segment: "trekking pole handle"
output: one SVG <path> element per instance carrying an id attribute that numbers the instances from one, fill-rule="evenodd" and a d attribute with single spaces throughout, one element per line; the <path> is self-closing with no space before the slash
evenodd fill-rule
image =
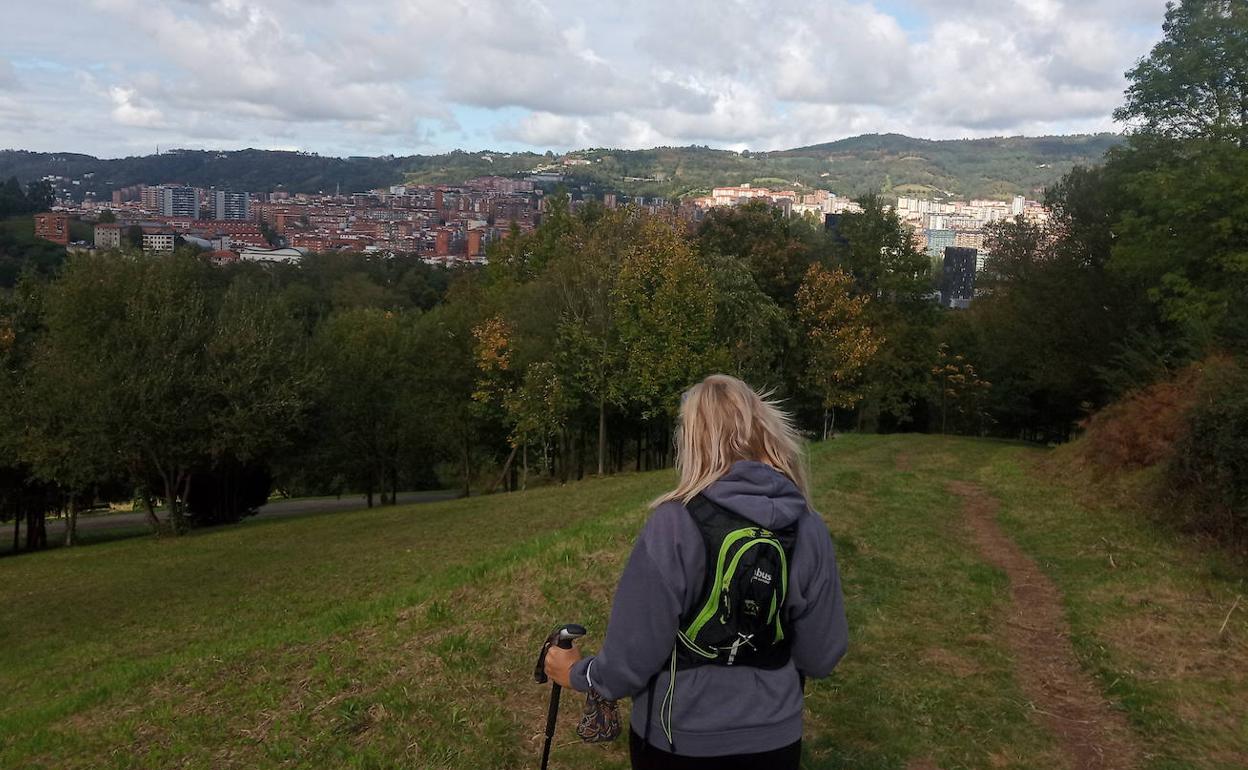
<path id="1" fill-rule="evenodd" d="M 574 640 L 583 636 L 587 633 L 586 629 L 578 624 L 567 624 L 559 627 L 547 637 L 539 653 L 534 671 L 534 681 L 540 684 L 544 684 L 549 680 L 543 667 L 547 651 L 550 647 L 555 646 L 565 649 L 571 649 Z"/>
<path id="2" fill-rule="evenodd" d="M 574 640 L 587 634 L 586 628 L 578 624 L 569 624 L 559 629 L 557 636 L 556 646 L 565 649 L 570 649 L 573 645 Z"/>

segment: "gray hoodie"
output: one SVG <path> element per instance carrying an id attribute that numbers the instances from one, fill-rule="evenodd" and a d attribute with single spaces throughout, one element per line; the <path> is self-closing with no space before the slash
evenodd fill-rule
<path id="1" fill-rule="evenodd" d="M 802 696 L 799 674 L 813 678 L 827 677 L 846 651 L 848 632 L 833 544 L 825 523 L 810 507 L 794 483 L 768 464 L 741 460 L 703 492 L 709 500 L 773 531 L 797 523 L 797 536 L 791 563 L 785 629 L 792 642 L 791 662 L 776 670 L 708 665 L 677 671 L 671 720 L 676 751 L 685 756 L 711 756 L 769 751 L 795 742 L 802 734 Z M 580 660 L 570 672 L 574 689 L 587 692 L 591 685 L 608 699 L 633 698 L 632 730 L 644 736 L 649 708 L 647 685 L 658 672 L 649 742 L 665 751 L 673 750 L 661 727 L 659 708 L 670 678 L 665 664 L 672 652 L 680 617 L 700 599 L 705 577 L 705 547 L 700 532 L 683 504 L 669 501 L 655 509 L 638 538 L 616 590 L 605 640 L 598 655 Z"/>

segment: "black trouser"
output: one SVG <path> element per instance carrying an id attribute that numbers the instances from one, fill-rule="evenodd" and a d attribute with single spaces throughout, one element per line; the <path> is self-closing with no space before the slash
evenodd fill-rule
<path id="1" fill-rule="evenodd" d="M 633 770 L 798 770 L 800 764 L 801 746 L 800 739 L 790 745 L 767 752 L 709 757 L 692 757 L 669 753 L 647 744 L 643 738 L 630 728 L 630 757 Z"/>

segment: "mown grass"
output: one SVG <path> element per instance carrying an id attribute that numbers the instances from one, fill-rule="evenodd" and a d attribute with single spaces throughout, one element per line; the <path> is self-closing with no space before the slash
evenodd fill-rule
<path id="1" fill-rule="evenodd" d="M 613 585 L 645 513 L 644 503 L 673 481 L 670 471 L 617 477 L 517 494 L 247 524 L 178 540 L 132 540 L 0 560 L 0 767 L 338 767 L 503 768 L 535 764 L 548 691 L 530 681 L 536 646 L 554 622 L 577 619 L 591 628 L 590 649 L 602 638 Z M 841 438 L 813 449 L 814 497 L 838 541 L 852 630 L 851 653 L 831 679 L 808 686 L 807 768 L 901 768 L 922 760 L 944 767 L 1061 767 L 1056 747 L 1020 693 L 997 625 L 1005 596 L 1005 576 L 983 564 L 965 538 L 958 502 L 945 490 L 949 478 L 976 479 L 1004 500 L 1003 520 L 1066 592 L 1079 651 L 1110 693 L 1123 700 L 1145 745 L 1160 747 L 1179 735 L 1204 756 L 1188 760 L 1153 749 L 1156 767 L 1212 767 L 1241 751 L 1234 724 L 1202 707 L 1214 698 L 1234 707 L 1236 678 L 1206 669 L 1198 689 L 1189 687 L 1190 671 L 1153 671 L 1150 678 L 1122 676 L 1136 665 L 1117 642 L 1157 608 L 1128 602 L 1103 579 L 1081 553 L 1096 548 L 1101 532 L 1067 491 L 1040 484 L 1024 470 L 1038 451 L 996 442 L 908 436 Z M 1141 557 L 1131 561 L 1130 579 L 1206 587 L 1215 605 L 1232 586 L 1197 558 L 1158 562 Z M 569 694 L 552 766 L 626 768 L 625 746 L 582 746 L 571 733 L 579 698 Z M 1124 546 L 1141 547 L 1128 515 L 1108 512 L 1098 519 Z M 1243 616 L 1220 637 L 1242 676 Z M 1175 618 L 1188 632 L 1204 631 L 1204 616 Z"/>

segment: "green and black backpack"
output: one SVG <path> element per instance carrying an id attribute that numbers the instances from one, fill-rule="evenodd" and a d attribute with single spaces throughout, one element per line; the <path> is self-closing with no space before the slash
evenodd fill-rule
<path id="1" fill-rule="evenodd" d="M 670 682 L 661 707 L 661 725 L 671 744 L 671 715 L 676 671 L 704 665 L 743 666 L 772 669 L 782 668 L 790 659 L 790 641 L 786 638 L 784 605 L 787 597 L 790 563 L 796 538 L 796 524 L 774 532 L 699 495 L 686 506 L 702 535 L 706 551 L 706 572 L 701 597 L 681 620 L 670 662 Z M 652 706 L 656 676 L 651 682 L 650 701 Z"/>

